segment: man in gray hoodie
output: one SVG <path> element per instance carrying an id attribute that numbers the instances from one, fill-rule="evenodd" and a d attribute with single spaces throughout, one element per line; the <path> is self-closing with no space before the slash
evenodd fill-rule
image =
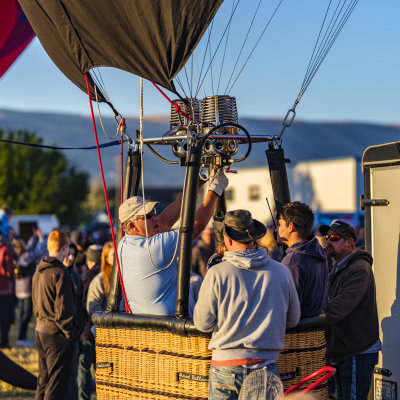
<path id="1" fill-rule="evenodd" d="M 293 279 L 290 272 L 286 267 L 270 258 L 264 248 L 257 249 L 256 241 L 266 233 L 266 227 L 258 221 L 253 219 L 250 212 L 245 210 L 235 210 L 227 213 L 223 222 L 214 223 L 215 228 L 222 231 L 227 249 L 221 262 L 209 269 L 200 290 L 198 301 L 195 306 L 193 318 L 196 328 L 204 332 L 214 331 L 209 346 L 212 351 L 212 359 L 209 380 L 209 399 L 237 399 L 244 379 L 251 370 L 264 367 L 277 374 L 277 362 L 280 350 L 284 348 L 285 329 L 298 323 L 300 316 L 300 306 Z"/>
<path id="2" fill-rule="evenodd" d="M 278 241 L 288 246 L 286 253 L 281 262 L 288 267 L 293 276 L 297 290 L 301 306 L 301 318 L 319 315 L 322 311 L 326 297 L 329 267 L 326 255 L 312 231 L 314 219 L 314 215 L 309 206 L 302 202 L 295 201 L 284 205 L 279 216 L 279 226 L 277 227 Z"/>

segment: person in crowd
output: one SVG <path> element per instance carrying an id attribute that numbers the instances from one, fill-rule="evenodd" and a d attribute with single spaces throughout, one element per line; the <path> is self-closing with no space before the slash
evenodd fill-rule
<path id="1" fill-rule="evenodd" d="M 226 246 L 224 242 L 221 242 L 216 249 L 214 254 L 210 257 L 207 263 L 207 270 L 212 267 L 212 266 L 221 262 L 224 254 L 227 250 Z"/>
<path id="2" fill-rule="evenodd" d="M 86 248 L 88 247 L 88 243 L 86 233 L 81 231 L 77 229 L 72 231 L 70 237 L 71 241 L 75 244 L 77 248 L 77 252 L 74 263 L 73 262 L 74 269 L 81 277 L 85 273 L 87 269 L 86 264 Z M 85 266 L 86 270 L 82 272 L 82 266 Z"/>
<path id="3" fill-rule="evenodd" d="M 213 351 L 209 379 L 209 399 L 237 399 L 244 379 L 252 370 L 266 367 L 278 376 L 277 363 L 280 350 L 284 348 L 285 331 L 287 327 L 296 326 L 300 317 L 300 306 L 295 285 L 290 271 L 284 266 L 269 257 L 265 248 L 257 248 L 255 241 L 265 235 L 266 229 L 263 224 L 252 218 L 251 212 L 244 210 L 227 211 L 223 222 L 215 223 L 220 224 L 227 250 L 224 254 L 222 262 L 211 267 L 206 275 L 194 310 L 193 321 L 197 329 L 206 332 L 213 332 L 209 347 Z"/>
<path id="4" fill-rule="evenodd" d="M 207 270 L 207 263 L 210 257 L 214 254 L 215 250 L 215 246 L 212 228 L 206 227 L 201 234 L 198 240 L 194 246 L 192 250 L 192 262 L 191 271 L 201 276 L 203 280 Z"/>
<path id="5" fill-rule="evenodd" d="M 177 265 L 179 230 L 169 230 L 178 219 L 181 207 L 182 194 L 158 216 L 155 209 L 158 202 L 145 201 L 138 195 L 125 200 L 119 209 L 119 218 L 126 235 L 120 240 L 118 251 L 128 303 L 133 313 L 169 316 L 174 316 L 177 287 Z M 228 180 L 222 168 L 212 179 L 202 204 L 196 211 L 195 216 L 193 239 L 197 237 L 205 228 L 213 213 L 218 199 L 228 184 Z M 194 304 L 193 295 L 189 295 L 189 314 L 193 310 Z"/>
<path id="6" fill-rule="evenodd" d="M 327 238 L 326 251 L 327 255 L 336 261 L 329 276 L 327 301 L 324 307 L 326 318 L 325 334 L 327 345 L 327 358 L 336 369 L 335 380 L 338 400 L 346 400 L 351 399 L 366 400 L 370 387 L 373 369 L 378 360 L 378 354 L 381 348 L 376 300 L 375 283 L 372 268 L 372 257 L 366 250 L 355 249 L 356 231 L 348 224 L 340 220 L 333 222 L 331 226 L 321 225 L 320 232 Z"/>
<path id="7" fill-rule="evenodd" d="M 13 215 L 13 210 L 10 206 L 6 205 L 3 205 L 0 210 L 0 235 L 4 237 L 6 239 L 10 239 L 9 235 L 10 225 L 9 221 L 10 221 Z"/>
<path id="8" fill-rule="evenodd" d="M 101 256 L 101 272 L 94 277 L 89 286 L 87 298 L 87 310 L 90 316 L 96 313 L 100 313 L 105 311 L 107 306 L 107 299 L 110 288 L 111 274 L 113 265 L 114 255 L 114 248 L 112 242 L 106 242 L 104 245 Z"/>
<path id="9" fill-rule="evenodd" d="M 14 274 L 13 251 L 9 244 L 10 242 L 8 238 L 6 239 L 2 236 L 0 236 L 0 348 L 9 348 L 9 333 L 11 324 L 13 320 L 14 306 Z"/>
<path id="10" fill-rule="evenodd" d="M 57 400 L 66 398 L 67 388 L 71 371 L 72 359 L 72 342 L 76 336 L 75 322 L 76 308 L 72 282 L 67 270 L 62 263 L 69 251 L 68 238 L 62 231 L 55 230 L 48 236 L 47 247 L 49 256 L 40 262 L 33 277 L 32 292 L 34 314 L 36 319 L 36 328 L 35 333 L 38 352 L 39 368 L 38 386 L 36 392 L 36 399 Z"/>
<path id="11" fill-rule="evenodd" d="M 322 311 L 326 296 L 328 273 L 328 263 L 326 255 L 312 231 L 314 219 L 314 215 L 309 206 L 300 202 L 296 201 L 287 203 L 283 206 L 279 216 L 279 224 L 277 228 L 278 241 L 288 246 L 286 253 L 281 262 L 288 267 L 292 274 L 295 282 L 301 306 L 301 313 L 302 317 L 307 317 L 319 315 Z"/>
<path id="12" fill-rule="evenodd" d="M 34 225 L 32 235 L 29 239 L 26 245 L 21 253 L 18 257 L 17 263 L 19 273 L 15 281 L 15 294 L 18 300 L 19 317 L 18 330 L 17 346 L 26 347 L 31 347 L 35 344 L 27 338 L 27 330 L 29 322 L 32 316 L 32 312 L 33 308 L 32 303 L 32 279 L 36 269 L 36 266 L 41 258 L 47 257 L 47 242 L 44 238 L 41 229 Z M 17 251 L 17 246 L 14 246 L 15 250 Z"/>
<path id="13" fill-rule="evenodd" d="M 265 236 L 259 240 L 260 244 L 267 249 L 268 253 L 269 256 L 273 259 L 279 262 L 281 262 L 282 258 L 282 254 L 281 251 L 278 246 L 274 236 L 274 228 L 275 227 L 271 226 L 267 228 L 267 232 Z"/>
<path id="14" fill-rule="evenodd" d="M 95 339 L 91 329 L 93 325 L 90 316 L 80 336 L 79 349 L 78 376 L 78 382 L 79 400 L 90 400 L 92 391 L 92 383 L 91 366 L 95 364 Z M 84 298 L 87 299 L 89 286 L 96 275 L 100 273 L 100 269 L 102 249 L 100 245 L 93 244 L 88 247 L 86 254 L 86 263 L 88 270 L 82 277 Z"/>
<path id="15" fill-rule="evenodd" d="M 88 320 L 88 316 L 86 310 L 86 299 L 84 295 L 83 283 L 79 273 L 74 270 L 74 263 L 77 253 L 77 248 L 75 244 L 70 241 L 67 255 L 63 260 L 63 264 L 67 269 L 73 285 L 75 302 L 76 304 L 76 318 L 75 322 L 77 333 L 76 337 L 72 344 L 73 350 L 72 362 L 70 378 L 68 389 L 68 400 L 78 400 L 78 382 L 77 378 L 78 374 L 79 340 L 79 338 Z"/>

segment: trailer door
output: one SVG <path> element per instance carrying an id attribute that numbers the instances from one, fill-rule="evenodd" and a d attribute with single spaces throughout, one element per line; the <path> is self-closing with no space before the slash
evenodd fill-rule
<path id="1" fill-rule="evenodd" d="M 376 399 L 393 400 L 398 398 L 398 386 L 400 382 L 400 230 L 400 155 L 398 142 L 385 145 L 370 147 L 365 151 L 362 164 L 364 174 L 365 190 L 364 200 L 366 240 L 366 249 L 371 252 L 374 260 L 373 267 L 376 285 L 376 291 L 382 350 L 373 377 L 373 398 L 371 393 L 370 398 Z"/>

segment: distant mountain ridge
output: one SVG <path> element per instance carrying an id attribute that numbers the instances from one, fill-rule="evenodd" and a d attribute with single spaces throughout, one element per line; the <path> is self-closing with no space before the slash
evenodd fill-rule
<path id="1" fill-rule="evenodd" d="M 296 122 L 286 130 L 282 139 L 286 157 L 293 163 L 301 161 L 352 156 L 360 159 L 364 151 L 368 146 L 400 140 L 400 127 L 359 123 L 315 122 Z M 0 109 L 0 128 L 7 130 L 20 128 L 32 131 L 43 138 L 44 144 L 65 147 L 85 147 L 95 145 L 91 117 L 77 115 L 16 111 Z M 144 165 L 144 182 L 149 187 L 178 187 L 183 184 L 184 168 L 164 163 L 145 148 Z M 100 176 L 96 150 L 62 150 L 68 159 L 77 167 L 88 172 L 93 179 Z M 279 133 L 283 123 L 277 120 L 242 118 L 239 122 L 252 134 L 270 135 Z M 116 159 L 120 153 L 119 145 L 114 147 L 102 149 L 102 160 L 108 185 L 114 185 L 116 167 L 118 163 Z M 169 118 L 157 116 L 153 119 L 145 117 L 144 134 L 146 138 L 159 137 L 169 130 Z M 266 165 L 266 158 L 265 154 L 266 144 L 253 144 L 253 149 L 248 159 L 242 163 L 234 165 L 234 169 L 245 167 Z M 103 117 L 103 122 L 108 135 L 114 136 L 116 132 L 116 123 L 111 117 Z M 135 138 L 135 130 L 139 128 L 138 118 L 127 118 L 127 132 L 130 137 Z M 176 161 L 170 146 L 158 146 L 163 156 Z M 98 120 L 97 127 L 100 144 L 109 142 L 102 129 Z M 240 145 L 240 152 L 246 151 L 246 145 Z M 125 144 L 125 154 L 127 149 Z"/>

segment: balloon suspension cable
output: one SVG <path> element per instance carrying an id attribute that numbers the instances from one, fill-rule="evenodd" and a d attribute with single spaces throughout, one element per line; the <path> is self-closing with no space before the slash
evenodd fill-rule
<path id="1" fill-rule="evenodd" d="M 336 40 L 357 4 L 359 0 L 338 0 L 336 7 L 331 7 L 333 0 L 330 0 L 329 2 L 313 49 L 303 81 L 296 100 L 292 108 L 289 109 L 283 121 L 283 126 L 277 142 L 281 142 L 282 135 L 287 127 L 291 126 L 296 115 L 295 110 L 297 105 L 307 89 Z"/>
<path id="2" fill-rule="evenodd" d="M 299 102 L 301 97 L 299 96 L 296 100 L 293 106 L 289 109 L 284 118 L 283 122 L 283 126 L 281 131 L 276 141 L 277 145 L 281 145 L 282 141 L 282 137 L 284 132 L 286 128 L 291 126 L 295 118 L 296 114 L 295 110 Z"/>
<path id="3" fill-rule="evenodd" d="M 193 118 L 191 117 L 180 108 L 178 104 L 174 103 L 161 89 L 153 82 L 151 82 L 153 85 L 162 95 L 174 108 L 175 113 L 178 113 L 182 115 L 191 121 L 193 121 Z M 179 94 L 178 96 L 180 97 Z"/>
<path id="4" fill-rule="evenodd" d="M 117 121 L 117 116 L 118 116 L 122 118 L 119 114 L 117 115 L 115 110 L 114 107 L 111 107 L 114 113 L 114 118 L 116 121 L 118 125 L 117 131 L 115 135 L 113 136 L 111 136 L 107 133 L 103 123 L 102 117 L 100 109 L 98 96 L 97 85 L 94 85 L 95 94 L 99 117 L 102 129 L 107 138 L 109 138 L 111 140 L 115 139 L 119 134 L 120 126 L 120 122 Z M 110 102 L 107 102 L 107 104 L 112 106 Z"/>
<path id="5" fill-rule="evenodd" d="M 121 270 L 120 263 L 118 256 L 114 231 L 113 226 L 113 222 L 111 216 L 106 185 L 105 181 L 103 168 L 99 145 L 97 132 L 92 103 L 89 80 L 87 74 L 85 74 L 85 78 L 87 86 L 90 107 L 93 126 L 98 155 L 99 163 L 103 186 L 108 216 L 110 225 L 113 244 L 115 257 L 117 262 L 118 270 L 119 277 L 125 303 L 125 308 L 128 313 L 132 313 L 128 303 L 123 282 Z"/>

